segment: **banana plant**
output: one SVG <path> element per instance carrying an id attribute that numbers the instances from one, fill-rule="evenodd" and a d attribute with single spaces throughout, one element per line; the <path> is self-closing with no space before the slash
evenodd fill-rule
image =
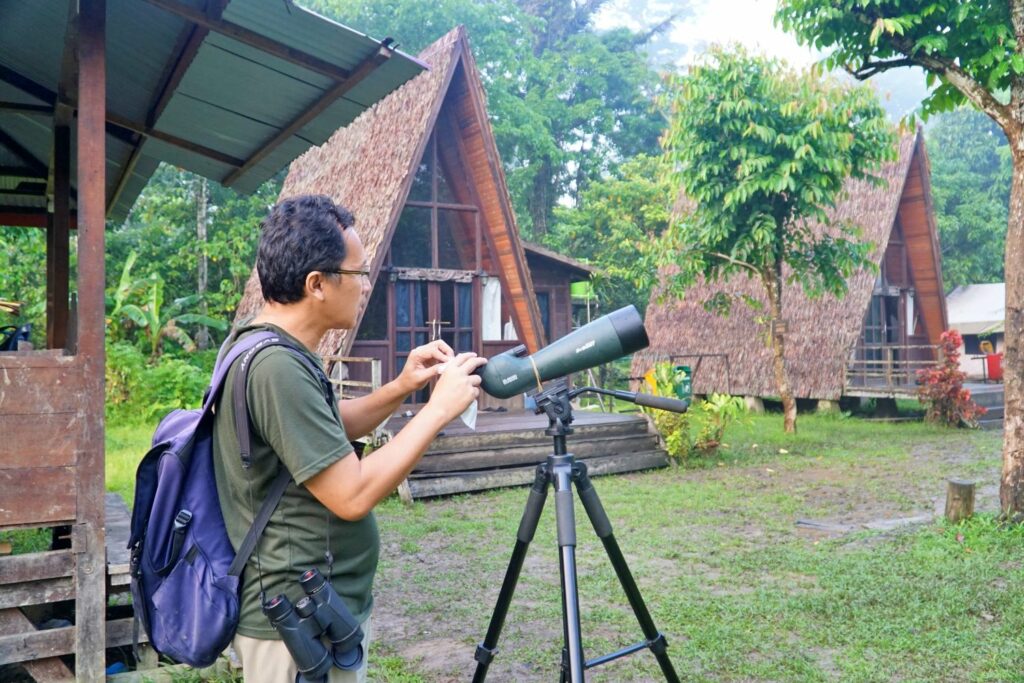
<path id="1" fill-rule="evenodd" d="M 147 278 L 133 279 L 131 272 L 138 256 L 137 252 L 133 250 L 129 254 L 126 260 L 117 286 L 106 293 L 105 301 L 108 312 L 106 322 L 113 339 L 120 339 L 124 337 L 125 331 L 122 325 L 122 321 L 127 315 L 124 311 L 130 298 L 136 293 L 144 290 L 149 281 Z"/>
<path id="2" fill-rule="evenodd" d="M 201 298 L 196 294 L 174 300 L 167 310 L 163 310 L 164 282 L 160 275 L 154 274 L 148 279 L 147 300 L 143 305 L 125 304 L 120 308 L 120 313 L 130 319 L 139 329 L 146 339 L 150 352 L 150 358 L 155 359 L 161 353 L 164 339 L 170 338 L 176 341 L 188 352 L 195 351 L 196 344 L 188 333 L 181 325 L 200 324 L 222 331 L 227 327 L 226 322 L 201 314 L 180 312 L 187 307 L 194 306 Z"/>

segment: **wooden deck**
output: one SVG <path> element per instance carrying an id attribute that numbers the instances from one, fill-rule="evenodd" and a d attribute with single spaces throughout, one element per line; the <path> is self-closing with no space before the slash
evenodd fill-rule
<path id="1" fill-rule="evenodd" d="M 458 419 L 447 425 L 429 449 L 409 479 L 412 496 L 418 498 L 453 494 L 509 486 L 527 485 L 533 482 L 536 465 L 546 459 L 553 449 L 553 439 L 543 433 L 548 425 L 547 417 L 524 411 L 510 412 L 480 412 L 475 430 L 470 430 Z M 606 413 L 579 410 L 575 412 L 574 433 L 567 437 L 568 450 L 587 465 L 591 474 L 600 475 L 634 471 L 667 466 L 668 459 L 656 433 L 643 415 Z M 395 434 L 409 421 L 408 417 L 397 417 L 388 422 L 387 429 Z"/>

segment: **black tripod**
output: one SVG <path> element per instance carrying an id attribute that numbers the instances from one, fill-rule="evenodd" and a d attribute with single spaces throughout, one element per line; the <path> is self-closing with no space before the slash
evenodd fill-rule
<path id="1" fill-rule="evenodd" d="M 563 645 L 560 682 L 583 683 L 584 671 L 647 648 L 653 652 L 667 681 L 677 683 L 679 679 L 667 654 L 667 642 L 654 623 L 613 534 L 611 524 L 588 476 L 586 465 L 577 461 L 566 449 L 566 435 L 573 433 L 570 399 L 586 391 L 608 394 L 647 405 L 675 410 L 685 410 L 687 403 L 624 392 L 614 392 L 587 387 L 569 391 L 566 381 L 562 380 L 536 395 L 537 413 L 547 413 L 550 427 L 544 432 L 554 438 L 554 453 L 539 465 L 517 533 L 517 538 L 485 639 L 477 648 L 475 655 L 477 665 L 473 681 L 479 683 L 485 680 L 489 666 L 497 651 L 496 647 L 529 545 L 533 538 L 546 500 L 549 484 L 555 488 L 557 538 L 559 546 L 564 647 Z M 589 660 L 584 659 L 581 637 L 580 615 L 575 554 L 576 536 L 572 487 L 573 483 L 595 531 L 601 540 L 646 640 L 608 655 Z"/>

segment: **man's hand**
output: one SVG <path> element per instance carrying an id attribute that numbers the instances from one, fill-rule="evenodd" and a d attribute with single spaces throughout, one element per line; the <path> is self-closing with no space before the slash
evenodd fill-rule
<path id="1" fill-rule="evenodd" d="M 430 343 L 416 348 L 411 351 L 398 378 L 404 391 L 411 393 L 422 388 L 431 380 L 438 376 L 439 366 L 452 360 L 455 355 L 451 347 L 442 340 L 436 340 Z"/>

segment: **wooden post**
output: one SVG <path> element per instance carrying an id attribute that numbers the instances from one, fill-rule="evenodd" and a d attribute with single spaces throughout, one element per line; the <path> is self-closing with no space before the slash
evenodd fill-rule
<path id="1" fill-rule="evenodd" d="M 104 509 L 105 505 L 104 444 L 104 349 L 105 315 L 104 290 L 106 131 L 105 0 L 79 0 L 79 6 L 77 156 L 78 208 L 78 356 L 84 375 L 83 391 L 78 398 L 78 415 L 84 426 L 75 464 L 76 522 L 72 529 L 72 547 L 75 558 L 75 634 L 76 678 L 80 681 L 100 681 L 105 679 L 106 608 Z"/>
<path id="2" fill-rule="evenodd" d="M 48 214 L 46 259 L 47 277 L 47 299 L 46 332 L 47 348 L 66 348 L 67 344 L 69 309 L 68 301 L 69 283 L 70 176 L 70 130 L 68 126 L 59 125 L 54 128 L 53 176 L 54 175 L 52 212 Z"/>
<path id="3" fill-rule="evenodd" d="M 945 507 L 945 516 L 952 524 L 973 516 L 975 492 L 975 482 L 951 479 L 948 482 L 947 495 Z"/>

